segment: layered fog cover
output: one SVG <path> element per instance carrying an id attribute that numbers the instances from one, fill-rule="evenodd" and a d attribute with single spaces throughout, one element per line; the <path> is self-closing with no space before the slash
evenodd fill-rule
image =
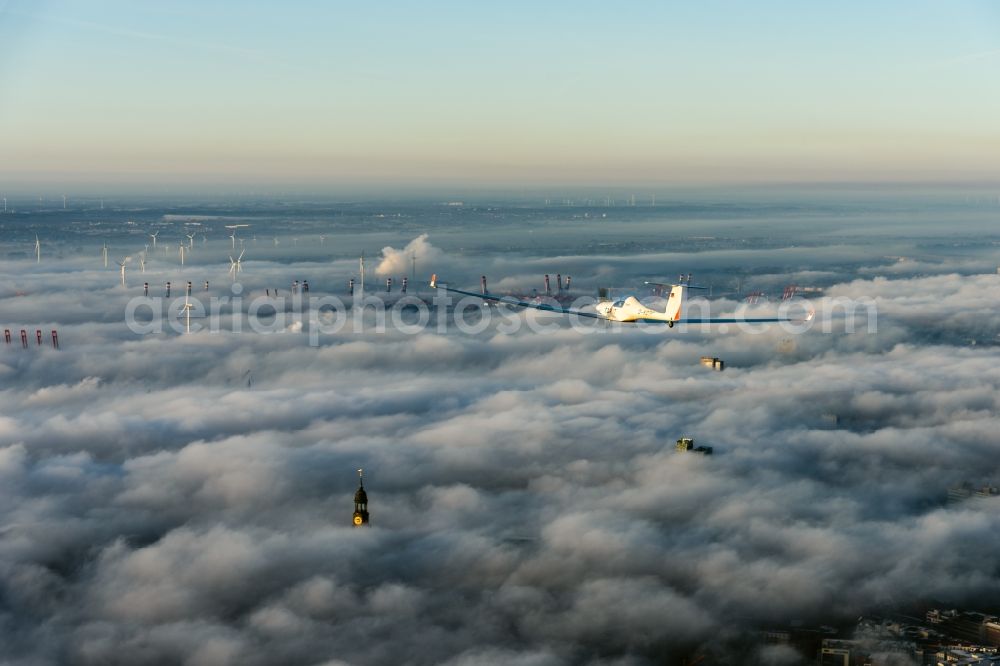
<path id="1" fill-rule="evenodd" d="M 996 482 L 1000 447 L 1000 230 L 996 191 L 900 189 L 693 191 L 630 198 L 594 193 L 489 199 L 163 198 L 11 199 L 0 221 L 0 326 L 12 334 L 0 351 L 0 651 L 9 664 L 638 664 L 675 662 L 697 652 L 717 663 L 776 663 L 791 656 L 741 647 L 752 632 L 793 622 L 839 625 L 865 614 L 918 609 L 929 602 L 988 610 L 1000 599 L 1000 499 L 947 504 L 948 488 Z M 646 281 L 670 282 L 690 272 L 717 314 L 773 313 L 789 286 L 818 313 L 807 331 L 581 327 L 557 315 L 431 304 L 430 273 L 472 291 L 486 274 L 491 292 L 533 296 L 546 274 L 572 277 L 570 296 L 591 297 L 600 286 L 658 303 Z M 410 327 L 377 326 L 374 306 L 360 323 L 320 334 L 291 302 L 293 281 L 310 283 L 307 297 L 335 296 L 349 308 L 348 280 L 357 280 L 363 251 L 368 294 L 396 303 L 405 276 L 410 296 L 429 303 L 430 323 L 420 328 L 416 305 L 404 312 Z M 136 331 L 126 315 L 148 281 L 150 299 L 163 299 L 167 280 L 174 290 L 162 307 L 175 310 L 189 280 L 198 303 L 225 297 L 214 332 L 197 313 L 191 325 Z M 372 525 L 351 527 L 358 468 L 364 469 Z M 269 330 L 253 331 L 246 320 L 253 300 L 276 293 L 281 300 L 258 311 Z M 711 457 L 674 450 L 681 436 L 714 449 Z M 725 360 L 722 373 L 700 365 L 702 355 Z M 134 309 L 142 325 L 152 324 L 152 308 Z M 860 304 L 852 327 L 843 303 Z"/>

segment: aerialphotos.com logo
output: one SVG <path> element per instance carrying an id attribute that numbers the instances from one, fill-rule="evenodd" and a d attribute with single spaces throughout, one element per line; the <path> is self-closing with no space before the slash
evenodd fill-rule
<path id="1" fill-rule="evenodd" d="M 164 297 L 133 297 L 125 307 L 125 322 L 131 332 L 140 335 L 162 333 L 168 330 L 178 333 L 252 332 L 261 334 L 308 333 L 310 344 L 318 346 L 321 336 L 342 333 L 384 333 L 390 330 L 407 335 L 416 335 L 429 330 L 442 333 L 455 329 L 464 334 L 476 335 L 493 328 L 499 334 L 515 334 L 524 329 L 539 334 L 553 333 L 568 328 L 581 333 L 611 333 L 632 330 L 659 335 L 668 334 L 665 322 L 631 323 L 489 303 L 471 296 L 455 299 L 448 291 L 438 290 L 430 300 L 409 294 L 389 301 L 377 295 L 361 294 L 346 301 L 334 295 L 286 296 L 258 295 L 248 299 L 242 297 L 242 284 L 233 283 L 230 295 L 212 296 L 207 301 L 194 296 Z M 784 333 L 796 335 L 813 330 L 854 333 L 860 316 L 864 318 L 866 334 L 877 333 L 877 308 L 874 299 L 841 298 L 822 298 L 815 302 L 803 299 L 783 301 L 776 310 L 782 320 L 767 324 L 740 321 L 747 311 L 743 304 L 731 316 L 737 321 L 717 324 L 698 324 L 679 320 L 668 331 L 675 334 L 691 330 L 760 334 L 777 325 Z M 711 319 L 710 301 L 694 299 L 685 303 L 687 319 Z M 581 297 L 573 301 L 569 309 L 593 308 L 599 301 L 591 297 Z M 550 305 L 561 307 L 553 298 Z"/>

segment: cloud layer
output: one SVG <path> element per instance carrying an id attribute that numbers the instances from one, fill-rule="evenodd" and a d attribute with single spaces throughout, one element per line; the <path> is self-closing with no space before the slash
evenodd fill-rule
<path id="1" fill-rule="evenodd" d="M 414 663 L 486 664 L 659 663 L 767 623 L 795 620 L 830 622 L 927 599 L 974 606 L 997 599 L 1000 516 L 991 502 L 945 507 L 948 486 L 996 479 L 1000 427 L 1000 317 L 985 304 L 1000 301 L 1000 275 L 951 273 L 848 278 L 834 264 L 828 297 L 872 297 L 879 307 L 879 333 L 814 330 L 791 340 L 778 329 L 751 334 L 613 332 L 582 335 L 566 327 L 550 333 L 339 333 L 310 348 L 305 332 L 134 336 L 120 323 L 124 299 L 111 272 L 81 266 L 68 277 L 24 259 L 7 263 L 1 284 L 31 284 L 31 296 L 2 293 L 3 314 L 15 329 L 59 326 L 62 348 L 0 348 L 0 645 L 9 663 Z M 438 254 L 423 234 L 400 250 L 385 248 L 379 274 L 405 274 L 410 252 L 463 277 L 485 261 L 535 274 L 541 266 L 566 266 L 556 257 Z M 354 268 L 346 259 L 320 271 L 309 263 L 251 263 L 251 280 L 281 284 L 314 270 L 338 287 Z M 373 527 L 361 530 L 349 527 L 357 467 L 365 468 Z M 683 435 L 716 449 L 712 457 L 675 453 L 674 441 Z M 722 374 L 698 365 L 705 353 L 728 361 Z M 660 260 L 640 256 L 638 272 Z"/>

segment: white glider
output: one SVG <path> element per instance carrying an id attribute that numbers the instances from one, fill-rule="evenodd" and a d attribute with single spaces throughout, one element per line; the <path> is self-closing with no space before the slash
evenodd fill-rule
<path id="1" fill-rule="evenodd" d="M 443 283 L 439 283 L 436 274 L 431 276 L 430 287 L 482 299 L 488 301 L 558 313 L 623 323 L 660 323 L 672 328 L 676 324 L 704 324 L 775 323 L 785 321 L 810 321 L 815 313 L 811 310 L 805 317 L 779 317 L 757 318 L 732 317 L 722 318 L 688 318 L 684 316 L 685 303 L 688 289 L 700 289 L 704 288 L 685 283 L 677 284 L 645 283 L 670 288 L 670 293 L 663 311 L 653 309 L 643 304 L 634 295 L 613 301 L 609 299 L 599 301 L 594 307 L 597 312 L 589 312 L 561 307 L 557 305 L 520 300 L 509 296 L 494 295 L 486 291 L 480 293 L 452 288 Z"/>

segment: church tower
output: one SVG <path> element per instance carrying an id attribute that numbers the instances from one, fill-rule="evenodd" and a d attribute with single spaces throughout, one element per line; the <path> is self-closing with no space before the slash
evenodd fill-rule
<path id="1" fill-rule="evenodd" d="M 367 508 L 368 501 L 366 492 L 363 486 L 363 469 L 358 469 L 359 479 L 359 487 L 354 496 L 354 503 L 353 526 L 360 527 L 369 525 L 369 514 Z"/>

